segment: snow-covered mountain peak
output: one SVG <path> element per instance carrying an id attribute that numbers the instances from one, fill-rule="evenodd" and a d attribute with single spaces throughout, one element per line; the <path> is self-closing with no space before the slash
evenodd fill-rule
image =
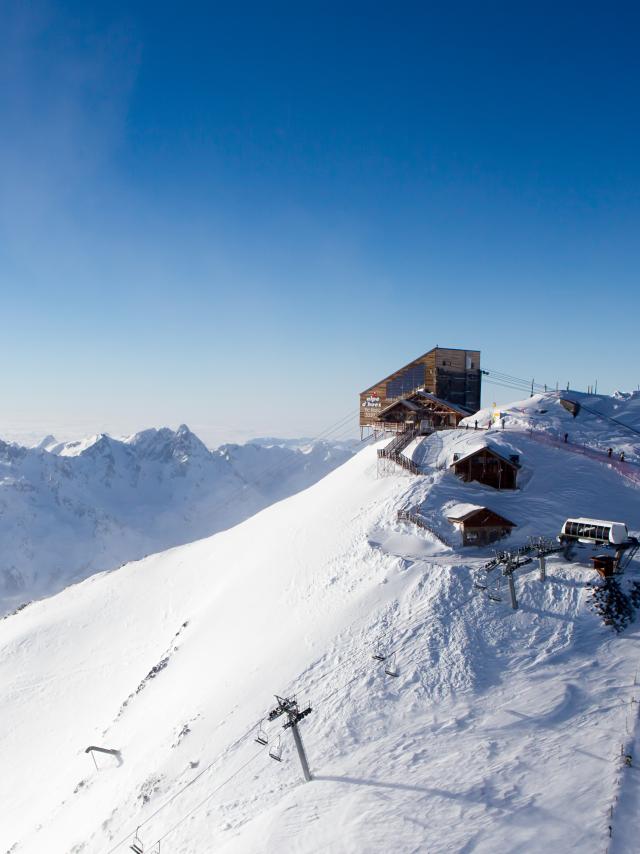
<path id="1" fill-rule="evenodd" d="M 194 458 L 198 458 L 211 461 L 212 454 L 206 446 L 186 425 L 182 424 L 174 431 L 166 427 L 157 429 L 153 428 L 135 434 L 124 440 L 127 444 L 135 447 L 141 456 L 148 459 L 167 462 L 171 460 L 183 464 Z"/>
<path id="2" fill-rule="evenodd" d="M 33 446 L 36 449 L 50 450 L 53 447 L 60 445 L 60 444 L 54 435 L 48 434 Z"/>
<path id="3" fill-rule="evenodd" d="M 254 446 L 235 446 L 232 461 L 220 451 L 212 451 L 184 424 L 176 430 L 151 428 L 121 440 L 102 433 L 77 441 L 30 448 L 0 441 L 0 537 L 3 545 L 0 561 L 0 614 L 30 599 L 55 592 L 72 581 L 156 551 L 194 540 L 235 524 L 275 501 L 309 486 L 351 456 L 353 452 L 337 448 L 334 454 L 312 457 L 296 449 L 260 448 L 259 460 Z"/>

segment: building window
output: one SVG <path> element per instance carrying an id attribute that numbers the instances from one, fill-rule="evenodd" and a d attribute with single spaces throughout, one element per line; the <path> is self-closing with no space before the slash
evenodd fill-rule
<path id="1" fill-rule="evenodd" d="M 395 378 L 387 383 L 386 392 L 387 398 L 391 398 L 400 397 L 424 385 L 425 379 L 425 368 L 424 364 L 418 364 L 408 368 Z"/>

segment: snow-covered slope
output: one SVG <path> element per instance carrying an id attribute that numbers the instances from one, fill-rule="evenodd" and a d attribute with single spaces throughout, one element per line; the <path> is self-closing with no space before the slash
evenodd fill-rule
<path id="1" fill-rule="evenodd" d="M 160 839 L 163 852 L 484 852 L 635 852 L 639 829 L 637 770 L 620 765 L 620 745 L 634 749 L 638 621 L 617 637 L 589 607 L 591 566 L 550 558 L 544 584 L 531 566 L 518 574 L 519 611 L 487 600 L 473 585 L 473 570 L 487 561 L 488 551 L 447 549 L 425 531 L 397 521 L 397 510 L 413 506 L 444 532 L 447 507 L 453 503 L 488 504 L 518 522 L 514 542 L 531 533 L 553 535 L 568 514 L 624 518 L 635 531 L 640 527 L 640 491 L 605 464 L 509 435 L 523 462 L 521 489 L 509 494 L 458 481 L 442 464 L 469 433 L 454 430 L 425 440 L 413 450 L 425 461 L 425 475 L 378 477 L 375 449 L 366 449 L 311 488 L 268 508 L 230 530 L 93 577 L 0 622 L 0 752 L 9 771 L 0 777 L 0 848 L 16 854 L 107 854 L 127 850 L 137 826 L 147 852 Z M 313 712 L 300 724 L 315 780 L 302 785 L 289 731 L 281 730 L 282 719 L 266 724 L 272 746 L 279 732 L 285 746 L 281 764 L 251 739 L 255 725 L 274 704 L 274 693 L 309 697 Z M 378 642 L 396 653 L 397 677 L 388 676 L 370 654 Z M 120 750 L 123 764 L 101 755 L 99 772 L 83 749 L 92 744 Z M 623 583 L 640 577 L 634 561 Z"/>
<path id="2" fill-rule="evenodd" d="M 0 442 L 0 615 L 28 600 L 56 592 L 70 582 L 154 552 L 203 537 L 238 523 L 269 504 L 309 486 L 350 457 L 354 451 L 345 444 L 309 443 L 300 448 L 271 444 L 226 445 L 212 452 L 184 425 L 176 431 L 152 428 L 120 441 L 104 434 L 75 442 L 59 443 L 50 435 L 34 449 Z"/>
<path id="3" fill-rule="evenodd" d="M 623 451 L 626 459 L 640 462 L 640 390 L 628 393 L 617 392 L 612 396 L 587 394 L 571 390 L 554 393 L 538 394 L 497 408 L 489 407 L 462 421 L 462 425 L 483 427 L 492 423 L 494 413 L 499 413 L 499 425 L 503 418 L 506 431 L 527 431 L 531 430 L 561 439 L 567 434 L 569 442 L 581 444 L 605 452 L 611 447 L 617 457 Z M 562 399 L 578 403 L 581 407 L 576 417 L 560 404 Z"/>

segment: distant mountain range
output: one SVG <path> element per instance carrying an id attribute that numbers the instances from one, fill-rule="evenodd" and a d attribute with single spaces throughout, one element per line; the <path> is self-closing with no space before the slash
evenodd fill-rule
<path id="1" fill-rule="evenodd" d="M 352 456 L 358 443 L 263 439 L 244 445 L 226 444 L 212 451 L 184 424 L 175 431 L 167 428 L 146 430 L 121 440 L 102 433 L 79 441 L 61 443 L 50 435 L 31 448 L 0 441 L 0 614 L 11 610 L 27 600 L 48 595 L 97 571 L 111 569 L 131 560 L 209 535 L 239 523 L 269 505 L 310 486 Z"/>

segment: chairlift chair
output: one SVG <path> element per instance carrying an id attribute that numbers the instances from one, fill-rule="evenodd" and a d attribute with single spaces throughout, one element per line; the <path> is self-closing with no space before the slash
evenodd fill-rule
<path id="1" fill-rule="evenodd" d="M 486 595 L 489 600 L 495 602 L 502 602 L 501 589 L 501 575 L 498 575 L 496 579 L 490 587 L 488 583 L 486 591 Z"/>
<path id="2" fill-rule="evenodd" d="M 386 654 L 384 649 L 380 643 L 375 648 L 372 655 L 373 659 L 382 662 L 386 660 Z"/>
<path id="3" fill-rule="evenodd" d="M 144 845 L 138 834 L 138 831 L 136 831 L 136 834 L 130 846 L 130 850 L 136 854 L 144 854 Z"/>
<path id="4" fill-rule="evenodd" d="M 255 742 L 261 745 L 267 745 L 268 741 L 268 736 L 266 732 L 263 727 L 262 722 L 260 722 L 258 726 L 255 738 Z"/>
<path id="5" fill-rule="evenodd" d="M 282 736 L 278 735 L 275 745 L 270 749 L 269 754 L 270 758 L 281 763 L 282 759 L 282 746 L 281 737 Z"/>
<path id="6" fill-rule="evenodd" d="M 399 675 L 398 669 L 396 663 L 396 657 L 394 653 L 389 659 L 384 669 L 384 673 L 392 677 L 398 677 Z"/>
<path id="7" fill-rule="evenodd" d="M 487 590 L 487 585 L 486 581 L 487 577 L 486 571 L 484 574 L 481 572 L 476 572 L 474 575 L 474 587 L 481 590 Z"/>

